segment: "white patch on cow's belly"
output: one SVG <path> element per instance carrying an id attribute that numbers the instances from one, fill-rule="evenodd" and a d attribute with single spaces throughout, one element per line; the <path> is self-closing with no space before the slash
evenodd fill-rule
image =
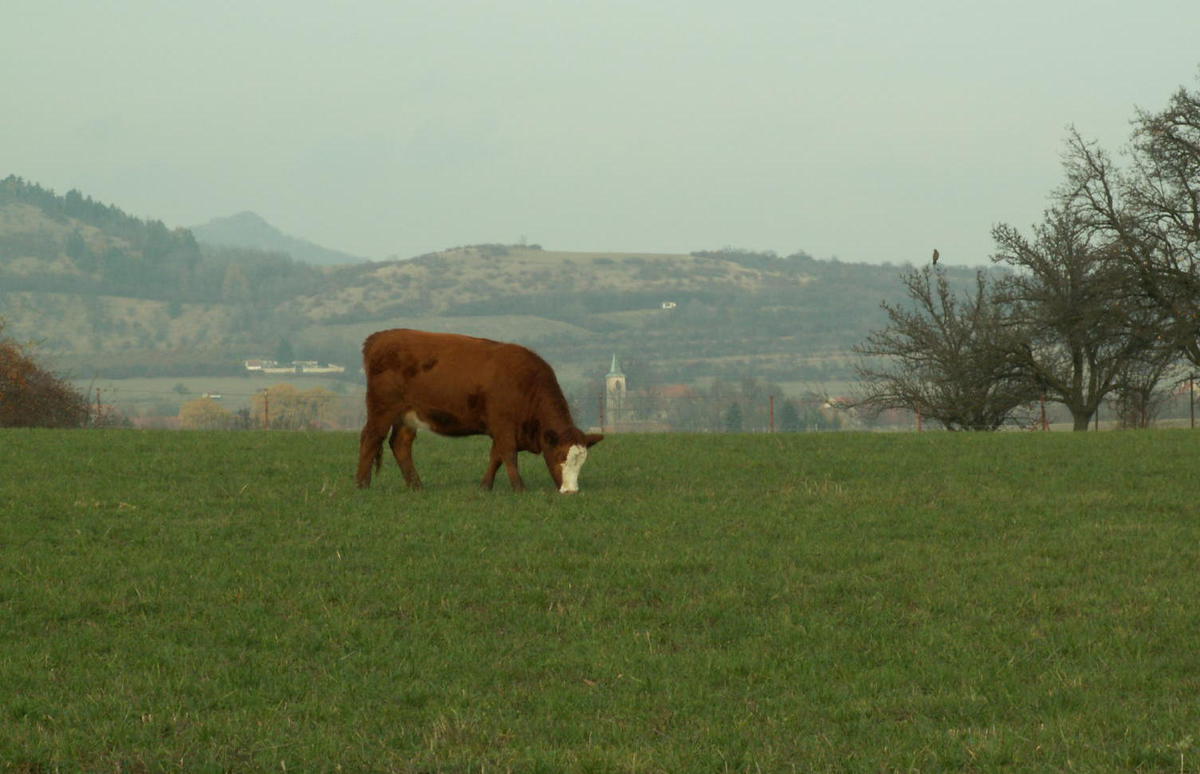
<path id="1" fill-rule="evenodd" d="M 430 425 L 419 418 L 416 412 L 410 410 L 403 415 L 403 421 L 405 425 L 414 430 L 420 430 L 431 431 Z"/>
<path id="2" fill-rule="evenodd" d="M 580 471 L 587 457 L 588 452 L 586 447 L 582 445 L 572 445 L 569 450 L 562 467 L 562 483 L 559 489 L 560 493 L 578 493 L 578 479 Z"/>

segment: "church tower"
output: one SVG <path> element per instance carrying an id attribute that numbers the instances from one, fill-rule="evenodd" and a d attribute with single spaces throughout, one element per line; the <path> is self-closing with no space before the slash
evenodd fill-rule
<path id="1" fill-rule="evenodd" d="M 605 424 L 610 428 L 616 428 L 627 419 L 625 411 L 627 387 L 625 374 L 621 371 L 616 354 L 614 353 L 609 373 L 605 377 Z"/>

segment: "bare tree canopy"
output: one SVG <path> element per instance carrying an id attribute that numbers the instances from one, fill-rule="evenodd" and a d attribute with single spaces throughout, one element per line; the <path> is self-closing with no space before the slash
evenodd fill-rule
<path id="1" fill-rule="evenodd" d="M 1011 319 L 1003 305 L 998 303 L 985 272 L 977 272 L 974 291 L 960 298 L 951 287 L 944 270 L 929 265 L 901 276 L 912 305 L 881 304 L 890 319 L 887 328 L 872 333 L 855 351 L 864 358 L 856 369 L 864 384 L 863 405 L 876 410 L 895 408 L 912 410 L 953 430 L 994 430 L 1013 419 L 1015 412 L 1036 400 L 1036 392 L 1014 355 L 1024 336 L 1019 323 Z"/>
<path id="2" fill-rule="evenodd" d="M 1180 88 L 1160 112 L 1139 111 L 1135 120 L 1132 141 L 1127 151 L 1132 163 L 1125 169 L 1118 168 L 1108 154 L 1074 130 L 1069 138 L 1066 162 L 1067 180 L 1060 196 L 1076 203 L 1091 228 L 1110 245 L 1115 257 L 1130 269 L 1143 303 L 1162 314 L 1159 334 L 1195 365 L 1200 365 L 1200 92 Z"/>
<path id="3" fill-rule="evenodd" d="M 998 296 L 1029 337 L 1016 349 L 1017 362 L 1044 394 L 1067 407 L 1073 418 L 1074 430 L 1085 430 L 1102 401 L 1119 386 L 1121 377 L 1153 347 L 1159 326 L 1155 315 L 1129 300 L 1128 273 L 1110 253 L 1075 207 L 1061 206 L 1048 210 L 1042 223 L 1033 227 L 1031 238 L 1005 223 L 992 229 L 998 252 L 992 259 L 1015 269 L 998 285 Z"/>

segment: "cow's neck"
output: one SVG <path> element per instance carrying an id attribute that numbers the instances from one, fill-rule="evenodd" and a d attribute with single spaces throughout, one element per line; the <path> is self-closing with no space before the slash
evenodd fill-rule
<path id="1" fill-rule="evenodd" d="M 537 446 L 546 446 L 548 435 L 552 442 L 547 445 L 553 446 L 568 438 L 573 438 L 581 433 L 575 425 L 570 413 L 566 400 L 560 395 L 541 401 L 536 414 L 538 421 L 539 435 Z"/>

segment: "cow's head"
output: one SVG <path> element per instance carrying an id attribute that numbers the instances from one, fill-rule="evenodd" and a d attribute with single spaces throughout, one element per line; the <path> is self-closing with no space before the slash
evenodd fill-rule
<path id="1" fill-rule="evenodd" d="M 551 431 L 547 431 L 544 438 L 544 456 L 551 475 L 559 492 L 566 494 L 578 492 L 578 479 L 580 471 L 587 457 L 589 448 L 603 439 L 603 434 L 586 434 L 574 428 L 561 436 Z"/>

